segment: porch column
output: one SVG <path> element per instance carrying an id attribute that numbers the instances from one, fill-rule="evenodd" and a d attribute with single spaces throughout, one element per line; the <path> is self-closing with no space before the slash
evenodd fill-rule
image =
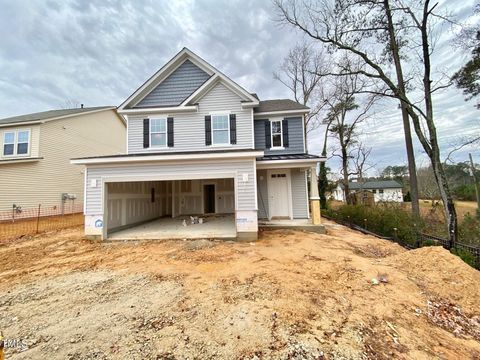
<path id="1" fill-rule="evenodd" d="M 315 226 L 321 224 L 320 201 L 318 190 L 318 185 L 317 172 L 316 166 L 310 169 L 310 202 L 312 222 Z"/>

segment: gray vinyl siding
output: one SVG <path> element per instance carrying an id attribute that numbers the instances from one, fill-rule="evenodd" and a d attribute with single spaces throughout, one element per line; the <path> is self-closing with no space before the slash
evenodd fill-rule
<path id="1" fill-rule="evenodd" d="M 268 201 L 267 178 L 267 170 L 257 170 L 257 184 L 258 206 L 258 218 L 263 219 L 268 219 Z"/>
<path id="2" fill-rule="evenodd" d="M 205 145 L 205 116 L 213 112 L 225 111 L 236 114 L 237 136 L 237 144 L 223 147 L 214 146 L 213 148 L 218 149 L 224 148 L 229 149 L 233 149 L 244 148 L 253 149 L 252 136 L 252 109 L 241 110 L 241 98 L 229 90 L 222 84 L 218 84 L 207 93 L 199 102 L 199 111 L 197 112 L 168 115 L 174 118 L 174 147 L 170 148 L 152 150 L 143 148 L 143 119 L 148 117 L 147 115 L 131 116 L 128 117 L 128 152 L 132 153 L 172 151 L 200 151 L 210 149 L 213 147 Z M 163 118 L 167 115 L 161 115 Z"/>
<path id="3" fill-rule="evenodd" d="M 250 160 L 216 160 L 211 163 L 201 163 L 190 161 L 182 161 L 165 163 L 145 164 L 136 164 L 117 166 L 102 166 L 88 167 L 87 172 L 86 196 L 87 200 L 85 215 L 99 215 L 103 214 L 102 203 L 102 177 L 111 177 L 146 176 L 178 175 L 178 180 L 183 179 L 191 179 L 191 174 L 231 173 L 235 174 L 236 186 L 236 210 L 257 210 L 255 200 L 256 195 L 255 190 L 255 163 L 253 158 Z M 97 186 L 92 188 L 91 184 L 93 179 L 97 179 Z M 248 174 L 248 181 L 243 183 L 243 174 Z"/>
<path id="4" fill-rule="evenodd" d="M 299 154 L 305 152 L 304 147 L 303 126 L 303 122 L 301 117 L 293 117 L 288 119 L 289 147 L 282 150 L 275 150 L 265 149 L 265 121 L 270 121 L 267 119 L 254 121 L 254 127 L 255 149 L 265 150 L 265 155 L 284 154 Z"/>
<path id="5" fill-rule="evenodd" d="M 292 202 L 292 210 L 294 218 L 308 218 L 308 203 L 306 183 L 306 172 L 298 169 L 291 169 L 291 180 Z"/>
<path id="6" fill-rule="evenodd" d="M 178 105 L 203 84 L 203 83 L 211 76 L 195 65 L 189 60 L 187 60 L 181 65 L 170 75 L 155 88 L 143 99 L 133 107 L 135 108 L 156 107 L 167 106 L 173 106 Z"/>

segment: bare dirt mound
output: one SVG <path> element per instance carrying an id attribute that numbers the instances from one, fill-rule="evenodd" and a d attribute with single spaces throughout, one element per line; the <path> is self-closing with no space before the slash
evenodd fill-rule
<path id="1" fill-rule="evenodd" d="M 182 241 L 97 243 L 83 240 L 81 229 L 73 229 L 0 245 L 0 327 L 6 338 L 26 340 L 27 348 L 6 350 L 8 359 L 216 359 L 476 359 L 480 359 L 479 324 L 479 273 L 443 249 L 434 247 L 408 251 L 393 243 L 355 232 L 340 226 L 331 226 L 327 235 L 295 231 L 264 231 L 256 243 L 244 243 L 200 240 Z M 380 275 L 385 276 L 384 281 L 372 283 Z"/>
<path id="2" fill-rule="evenodd" d="M 480 272 L 471 267 L 459 258 L 440 246 L 432 246 L 409 251 L 389 258 L 386 262 L 406 272 L 410 279 L 414 280 L 419 287 L 429 295 L 446 299 L 461 305 L 466 311 L 478 311 L 480 299 Z"/>

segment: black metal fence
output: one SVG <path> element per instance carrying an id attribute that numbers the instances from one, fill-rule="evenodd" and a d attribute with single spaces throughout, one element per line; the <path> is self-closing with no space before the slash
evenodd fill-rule
<path id="1" fill-rule="evenodd" d="M 408 249 L 413 249 L 428 246 L 441 246 L 453 252 L 458 255 L 464 260 L 475 268 L 480 269 L 480 247 L 478 247 L 458 242 L 452 248 L 448 239 L 445 239 L 437 236 L 426 234 L 421 232 L 417 232 L 417 238 L 414 243 L 405 241 L 397 236 L 397 232 L 395 228 L 393 230 L 394 236 L 390 237 L 384 236 L 373 232 L 366 229 L 367 225 L 366 221 L 364 227 L 363 227 L 349 221 L 341 220 L 322 214 L 322 217 L 366 234 L 374 236 L 383 239 L 395 242 Z"/>

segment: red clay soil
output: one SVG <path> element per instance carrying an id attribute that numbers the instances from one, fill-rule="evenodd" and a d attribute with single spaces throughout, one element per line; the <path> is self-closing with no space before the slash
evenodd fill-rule
<path id="1" fill-rule="evenodd" d="M 357 233 L 335 224 L 327 223 L 328 235 L 291 231 L 264 231 L 256 243 L 241 243 L 204 240 L 188 241 L 94 243 L 83 239 L 81 229 L 72 229 L 5 244 L 0 247 L 0 328 L 7 339 L 24 339 L 26 347 L 6 350 L 7 359 L 181 359 L 185 358 L 254 359 L 438 359 L 480 359 L 480 273 L 444 249 L 436 247 L 407 251 L 393 243 Z M 372 278 L 385 280 L 377 285 L 372 284 Z"/>

